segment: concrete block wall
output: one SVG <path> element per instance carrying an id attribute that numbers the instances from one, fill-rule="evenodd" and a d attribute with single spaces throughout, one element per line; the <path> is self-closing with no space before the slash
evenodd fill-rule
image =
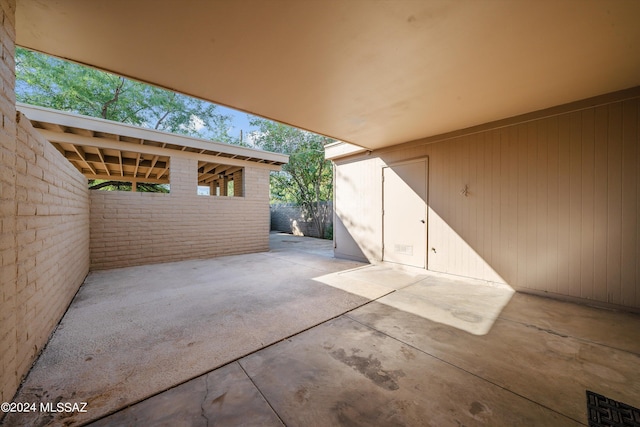
<path id="1" fill-rule="evenodd" d="M 17 247 L 16 320 L 17 349 L 16 358 L 17 372 L 26 372 L 49 338 L 89 271 L 89 197 L 86 178 L 75 169 L 52 145 L 33 129 L 29 120 L 19 115 L 17 131 L 16 185 L 16 241 Z"/>
<path id="2" fill-rule="evenodd" d="M 16 159 L 15 88 L 14 58 L 15 22 L 15 0 L 0 0 L 0 163 L 0 330 L 0 402 L 10 400 L 17 389 L 20 380 L 17 370 L 16 301 L 17 268 L 16 219 L 16 203 L 15 196 L 16 176 L 15 171 Z"/>
<path id="3" fill-rule="evenodd" d="M 290 204 L 275 204 L 270 206 L 270 210 L 271 230 L 280 231 L 296 235 L 325 238 L 320 236 L 316 225 L 304 212 L 301 206 Z M 333 205 L 330 201 L 329 203 L 320 203 L 326 218 L 326 228 L 332 227 L 333 221 Z"/>
<path id="4" fill-rule="evenodd" d="M 268 250 L 269 214 L 269 171 L 265 169 L 244 167 L 244 197 L 197 196 L 197 160 L 172 156 L 170 163 L 171 192 L 167 194 L 122 192 L 90 191 L 91 205 L 91 269 L 104 269 L 146 264 L 256 252 Z"/>
<path id="5" fill-rule="evenodd" d="M 0 8 L 2 27 L 0 31 L 0 79 L 1 83 L 0 110 L 0 263 L 1 269 L 0 308 L 0 401 L 10 401 L 24 376 L 52 333 L 87 274 L 89 267 L 89 196 L 86 180 L 54 147 L 34 130 L 28 120 L 16 114 L 15 106 L 14 43 L 15 5 L 14 1 L 0 0 Z"/>

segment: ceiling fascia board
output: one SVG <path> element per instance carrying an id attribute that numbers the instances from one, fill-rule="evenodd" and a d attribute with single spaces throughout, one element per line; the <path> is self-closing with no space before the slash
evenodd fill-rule
<path id="1" fill-rule="evenodd" d="M 350 143 L 342 142 L 338 142 L 326 145 L 325 147 L 325 158 L 329 160 L 337 159 L 343 157 L 359 154 L 366 152 L 371 150 Z"/>

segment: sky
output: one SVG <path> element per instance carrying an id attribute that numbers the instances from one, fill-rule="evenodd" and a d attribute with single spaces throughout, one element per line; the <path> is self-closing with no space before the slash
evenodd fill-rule
<path id="1" fill-rule="evenodd" d="M 227 107 L 221 106 L 217 106 L 216 109 L 218 113 L 230 116 L 232 117 L 232 124 L 231 128 L 229 132 L 230 136 L 239 137 L 240 131 L 241 129 L 243 132 L 243 139 L 247 140 L 246 139 L 251 132 L 258 130 L 258 128 L 249 124 L 249 117 L 251 116 L 246 113 L 235 110 Z"/>
<path id="2" fill-rule="evenodd" d="M 241 129 L 243 133 L 243 140 L 247 141 L 247 139 L 251 133 L 258 130 L 258 128 L 249 124 L 251 116 L 246 113 L 242 112 L 226 107 L 216 104 L 216 113 L 232 117 L 232 122 L 231 127 L 228 132 L 229 136 L 233 138 L 239 138 Z M 205 125 L 199 117 L 192 117 L 191 119 L 194 123 L 185 124 L 185 126 L 190 125 L 194 127 L 199 132 Z M 17 87 L 18 85 L 23 92 L 29 92 L 31 89 L 28 83 L 21 80 L 18 75 Z M 41 54 L 40 55 L 46 58 L 53 58 L 47 55 Z M 85 68 L 82 65 L 77 65 L 81 68 Z M 201 136 L 206 138 L 206 134 Z M 60 61 L 59 59 L 55 59 L 55 61 Z M 102 72 L 109 75 L 110 73 Z"/>

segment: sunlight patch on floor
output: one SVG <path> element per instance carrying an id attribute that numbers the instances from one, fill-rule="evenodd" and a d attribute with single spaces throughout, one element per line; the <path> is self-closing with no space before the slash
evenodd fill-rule
<path id="1" fill-rule="evenodd" d="M 487 334 L 505 306 L 507 305 L 515 291 L 507 285 L 445 274 L 392 264 L 382 263 L 334 273 L 314 278 L 318 282 L 361 296 L 372 299 L 400 310 L 440 323 L 455 327 L 475 335 L 483 335 Z"/>

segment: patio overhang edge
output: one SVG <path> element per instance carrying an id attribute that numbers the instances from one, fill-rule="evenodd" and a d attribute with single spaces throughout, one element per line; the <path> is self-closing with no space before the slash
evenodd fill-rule
<path id="1" fill-rule="evenodd" d="M 34 124 L 48 124 L 57 130 L 48 130 L 38 126 L 34 126 L 44 137 L 52 142 L 64 142 L 101 148 L 108 148 L 161 155 L 177 154 L 188 157 L 196 157 L 203 160 L 241 166 L 246 165 L 273 170 L 280 170 L 281 166 L 288 162 L 289 156 L 283 154 L 238 146 L 144 128 L 97 118 L 89 117 L 21 103 L 17 102 L 16 106 L 19 111 Z M 80 129 L 94 133 L 114 135 L 115 139 L 85 136 L 63 131 L 67 128 Z M 131 138 L 166 145 L 174 146 L 176 148 L 159 147 L 116 140 L 120 137 Z"/>

